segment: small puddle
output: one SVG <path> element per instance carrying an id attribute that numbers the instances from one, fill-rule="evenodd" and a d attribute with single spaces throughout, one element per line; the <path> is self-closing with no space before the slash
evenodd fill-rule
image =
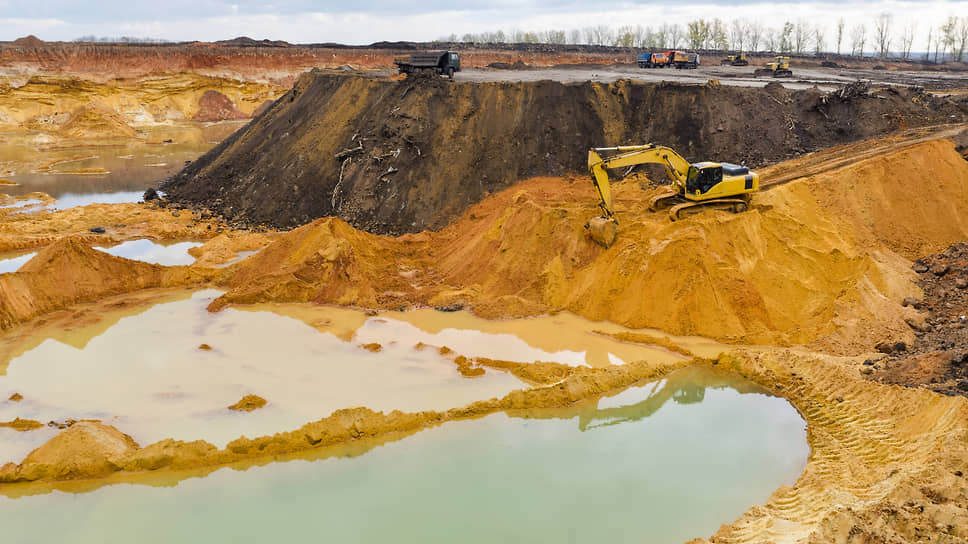
<path id="1" fill-rule="evenodd" d="M 10 210 L 24 208 L 39 206 L 44 202 L 38 199 L 30 198 L 17 201 L 11 204 L 0 205 L 0 209 Z"/>
<path id="2" fill-rule="evenodd" d="M 228 262 L 220 264 L 215 266 L 215 268 L 225 268 L 232 265 L 236 264 L 259 252 L 261 250 L 243 250 L 236 252 L 235 258 Z"/>
<path id="3" fill-rule="evenodd" d="M 27 262 L 35 256 L 37 252 L 31 252 L 19 256 L 0 259 L 0 274 L 14 272 L 18 270 Z"/>
<path id="4" fill-rule="evenodd" d="M 109 248 L 99 247 L 93 248 L 117 256 L 133 260 L 167 266 L 190 265 L 195 262 L 195 258 L 188 253 L 191 248 L 198 247 L 204 244 L 197 242 L 182 242 L 166 245 L 161 244 L 145 239 L 127 241 Z"/>
<path id="5" fill-rule="evenodd" d="M 64 193 L 57 197 L 56 202 L 48 208 L 52 210 L 61 210 L 93 204 L 106 204 L 133 203 L 143 201 L 144 190 L 139 191 L 123 191 L 99 193 L 82 193 L 78 194 L 70 193 Z"/>
<path id="6" fill-rule="evenodd" d="M 709 535 L 754 505 L 763 503 L 778 486 L 793 484 L 804 468 L 809 453 L 804 422 L 786 400 L 768 395 L 756 385 L 706 367 L 689 367 L 658 382 L 627 389 L 620 394 L 578 407 L 527 414 L 495 414 L 481 419 L 448 423 L 395 441 L 313 451 L 314 459 L 274 463 L 241 471 L 225 467 L 201 479 L 183 475 L 167 482 L 151 476 L 148 485 L 118 484 L 81 494 L 59 492 L 16 499 L 0 498 L 0 525 L 13 541 L 58 542 L 68 538 L 75 543 L 124 541 L 137 533 L 139 542 L 286 541 L 325 539 L 334 542 L 630 542 L 675 543 Z"/>

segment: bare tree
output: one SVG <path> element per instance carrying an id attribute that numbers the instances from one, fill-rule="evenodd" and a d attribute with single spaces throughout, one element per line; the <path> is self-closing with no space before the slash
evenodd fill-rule
<path id="1" fill-rule="evenodd" d="M 779 35 L 779 50 L 783 52 L 790 52 L 793 47 L 792 38 L 794 30 L 794 25 L 788 21 L 784 23 L 782 30 Z"/>
<path id="2" fill-rule="evenodd" d="M 573 44 L 577 44 L 581 43 L 581 31 L 577 29 L 573 29 L 568 32 L 568 43 Z"/>
<path id="3" fill-rule="evenodd" d="M 662 46 L 658 42 L 658 36 L 656 31 L 654 31 L 652 27 L 645 27 L 642 38 L 640 43 L 640 47 L 652 49 L 655 49 Z"/>
<path id="4" fill-rule="evenodd" d="M 670 33 L 670 24 L 664 23 L 659 26 L 654 35 L 655 47 L 661 48 L 665 48 L 667 46 Z"/>
<path id="5" fill-rule="evenodd" d="M 837 20 L 836 31 L 837 53 L 839 56 L 841 52 L 841 46 L 845 25 L 845 20 L 842 16 Z"/>
<path id="6" fill-rule="evenodd" d="M 748 27 L 748 35 L 749 49 L 752 51 L 756 51 L 759 49 L 759 45 L 763 35 L 764 29 L 762 23 L 758 21 L 752 21 Z"/>
<path id="7" fill-rule="evenodd" d="M 959 17 L 958 29 L 956 34 L 957 46 L 956 59 L 959 63 L 964 60 L 964 55 L 966 44 L 968 41 L 968 16 Z"/>
<path id="8" fill-rule="evenodd" d="M 879 15 L 874 22 L 875 39 L 878 46 L 880 58 L 885 58 L 889 51 L 891 39 L 890 30 L 892 15 L 886 12 Z"/>
<path id="9" fill-rule="evenodd" d="M 911 21 L 905 25 L 901 37 L 902 58 L 910 58 L 910 53 L 916 32 L 917 22 L 915 21 Z"/>
<path id="10" fill-rule="evenodd" d="M 926 60 L 930 60 L 930 55 L 931 49 L 933 42 L 933 28 L 929 27 L 928 35 L 927 40 L 927 46 L 924 59 Z"/>
<path id="11" fill-rule="evenodd" d="M 735 19 L 731 21 L 729 29 L 729 47 L 736 50 L 742 51 L 745 45 L 747 30 L 747 22 L 742 19 Z"/>
<path id="12" fill-rule="evenodd" d="M 780 33 L 772 28 L 768 28 L 764 30 L 763 35 L 764 46 L 767 51 L 775 52 L 780 49 Z"/>
<path id="13" fill-rule="evenodd" d="M 808 39 L 811 33 L 809 24 L 801 19 L 796 22 L 794 29 L 794 51 L 798 54 L 802 54 L 807 46 Z"/>
<path id="14" fill-rule="evenodd" d="M 640 25 L 635 25 L 633 32 L 634 41 L 633 46 L 643 47 L 643 45 L 646 40 L 646 35 L 651 33 L 651 29 L 644 28 Z"/>
<path id="15" fill-rule="evenodd" d="M 550 44 L 563 44 L 567 43 L 567 38 L 566 31 L 562 30 L 548 30 L 538 34 L 540 37 L 540 41 Z"/>
<path id="16" fill-rule="evenodd" d="M 957 18 L 953 16 L 949 16 L 940 28 L 940 39 L 941 43 L 942 63 L 946 51 L 950 50 L 953 58 L 954 54 L 957 28 Z"/>
<path id="17" fill-rule="evenodd" d="M 852 55 L 863 57 L 863 52 L 866 42 L 866 26 L 862 23 L 861 23 L 854 26 L 851 32 Z"/>
<path id="18" fill-rule="evenodd" d="M 709 39 L 706 47 L 711 49 L 722 50 L 726 50 L 728 46 L 728 40 L 727 25 L 717 18 L 711 23 L 710 28 Z"/>
<path id="19" fill-rule="evenodd" d="M 815 45 L 815 54 L 820 55 L 824 50 L 826 46 L 825 42 L 824 35 L 823 27 L 818 25 L 814 30 L 813 36 Z"/>
<path id="20" fill-rule="evenodd" d="M 677 49 L 684 38 L 683 28 L 679 24 L 674 24 L 670 26 L 669 32 L 668 39 L 672 49 Z"/>
<path id="21" fill-rule="evenodd" d="M 612 44 L 617 46 L 626 47 L 631 47 L 635 44 L 636 38 L 635 28 L 630 25 L 626 25 L 619 28 L 613 35 Z"/>

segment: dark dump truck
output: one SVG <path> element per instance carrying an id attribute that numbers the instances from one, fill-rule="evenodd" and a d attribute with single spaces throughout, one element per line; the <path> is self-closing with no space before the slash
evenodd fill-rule
<path id="1" fill-rule="evenodd" d="M 393 62 L 398 67 L 399 73 L 410 74 L 427 70 L 434 70 L 437 74 L 446 75 L 453 80 L 454 73 L 460 71 L 460 62 L 459 53 L 452 51 L 431 51 L 429 52 L 416 52 L 406 56 L 394 58 Z"/>

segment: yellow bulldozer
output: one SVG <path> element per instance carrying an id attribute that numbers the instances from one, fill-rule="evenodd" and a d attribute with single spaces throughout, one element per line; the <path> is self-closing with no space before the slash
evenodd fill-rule
<path id="1" fill-rule="evenodd" d="M 785 78 L 792 77 L 793 73 L 790 67 L 790 58 L 785 56 L 776 56 L 774 62 L 767 63 L 765 67 L 754 69 L 754 77 L 765 76 L 770 76 L 778 78 Z"/>
<path id="2" fill-rule="evenodd" d="M 649 209 L 653 212 L 669 208 L 669 218 L 674 221 L 706 209 L 718 209 L 738 213 L 748 209 L 751 194 L 759 190 L 759 175 L 743 166 L 729 163 L 709 162 L 690 163 L 673 149 L 661 145 L 648 144 L 644 145 L 589 149 L 588 155 L 588 168 L 598 195 L 602 215 L 591 219 L 586 225 L 595 241 L 606 248 L 610 247 L 616 238 L 618 223 L 614 215 L 608 170 L 652 163 L 662 165 L 672 182 L 671 189 L 650 198 Z"/>
<path id="3" fill-rule="evenodd" d="M 721 60 L 721 65 L 742 66 L 748 66 L 749 64 L 746 52 L 740 52 L 734 55 L 729 55 L 724 59 Z"/>

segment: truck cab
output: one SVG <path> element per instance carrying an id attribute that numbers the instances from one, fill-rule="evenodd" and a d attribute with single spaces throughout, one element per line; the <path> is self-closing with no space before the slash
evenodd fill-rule
<path id="1" fill-rule="evenodd" d="M 640 68 L 661 68 L 667 66 L 669 63 L 669 56 L 665 53 L 644 53 L 639 55 L 638 54 L 637 63 Z"/>

